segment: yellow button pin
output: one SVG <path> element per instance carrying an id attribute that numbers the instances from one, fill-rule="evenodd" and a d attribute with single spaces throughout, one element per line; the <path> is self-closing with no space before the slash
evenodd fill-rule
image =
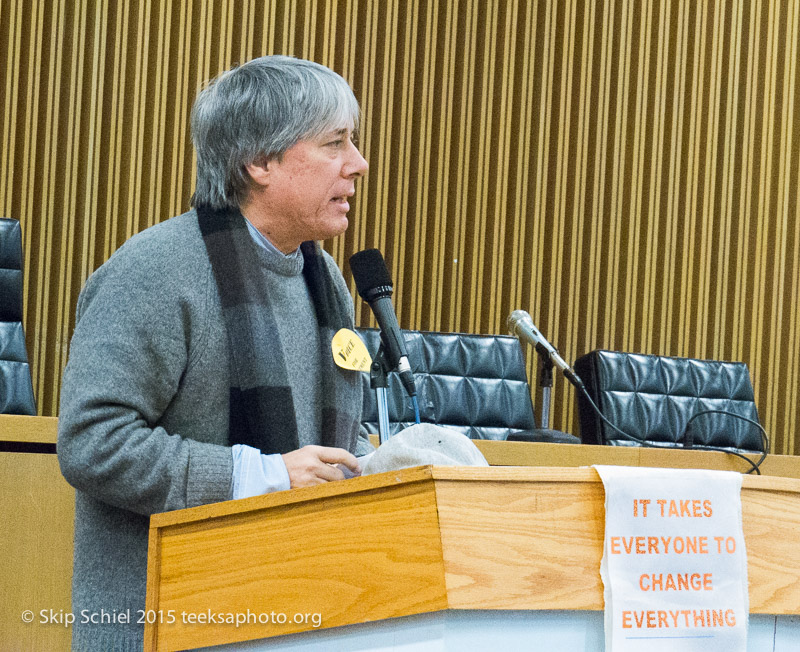
<path id="1" fill-rule="evenodd" d="M 371 357 L 362 339 L 353 330 L 342 328 L 334 336 L 331 343 L 332 352 L 335 363 L 341 368 L 358 371 L 369 371 L 372 363 Z"/>

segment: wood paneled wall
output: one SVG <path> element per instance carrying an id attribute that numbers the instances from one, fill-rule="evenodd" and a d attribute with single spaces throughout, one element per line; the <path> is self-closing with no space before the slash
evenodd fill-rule
<path id="1" fill-rule="evenodd" d="M 187 123 L 193 97 L 203 82 L 234 63 L 267 53 L 293 54 L 326 63 L 349 79 L 364 109 L 361 143 L 372 169 L 359 188 L 348 234 L 327 246 L 344 268 L 351 252 L 375 245 L 384 252 L 395 280 L 396 304 L 404 328 L 502 333 L 510 310 L 524 308 L 568 360 L 596 348 L 743 361 L 749 363 L 762 420 L 773 439 L 773 452 L 800 454 L 796 425 L 800 390 L 800 236 L 797 205 L 800 192 L 800 85 L 798 79 L 800 4 L 797 0 L 551 2 L 466 0 L 235 1 L 0 0 L 0 212 L 23 223 L 27 336 L 41 414 L 55 415 L 78 291 L 89 274 L 132 234 L 187 208 L 193 185 L 193 159 Z M 559 379 L 553 395 L 552 427 L 576 432 L 573 392 Z M 371 316 L 358 301 L 358 319 L 366 326 Z"/>

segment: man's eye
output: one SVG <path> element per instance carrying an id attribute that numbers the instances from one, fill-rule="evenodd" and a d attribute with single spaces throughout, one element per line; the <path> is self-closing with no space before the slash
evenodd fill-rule
<path id="1" fill-rule="evenodd" d="M 344 142 L 344 140 L 342 139 L 338 139 L 333 141 L 332 141 L 327 144 L 328 146 L 337 147 L 341 146 Z"/>

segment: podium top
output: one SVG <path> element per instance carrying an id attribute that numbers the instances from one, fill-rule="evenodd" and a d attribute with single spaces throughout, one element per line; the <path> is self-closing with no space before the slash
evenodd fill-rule
<path id="1" fill-rule="evenodd" d="M 596 470 L 590 467 L 542 467 L 518 466 L 462 467 L 425 465 L 385 473 L 355 478 L 346 481 L 327 483 L 311 487 L 267 494 L 239 500 L 211 504 L 175 511 L 156 514 L 151 517 L 151 528 L 160 528 L 238 514 L 362 492 L 368 492 L 397 485 L 430 481 L 518 483 L 602 483 Z M 743 490 L 763 492 L 788 492 L 800 496 L 800 479 L 769 476 L 743 475 Z"/>

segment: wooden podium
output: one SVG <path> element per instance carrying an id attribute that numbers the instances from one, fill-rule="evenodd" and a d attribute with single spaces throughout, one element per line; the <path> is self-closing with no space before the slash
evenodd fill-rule
<path id="1" fill-rule="evenodd" d="M 151 623 L 145 627 L 145 650 L 172 650 L 224 644 L 444 610 L 603 610 L 602 584 L 599 573 L 604 529 L 604 487 L 592 468 L 456 467 L 426 466 L 152 516 L 148 564 L 147 610 Z M 800 614 L 800 557 L 795 553 L 800 536 L 800 479 L 744 476 L 742 492 L 743 525 L 749 563 L 750 611 L 754 614 Z"/>

